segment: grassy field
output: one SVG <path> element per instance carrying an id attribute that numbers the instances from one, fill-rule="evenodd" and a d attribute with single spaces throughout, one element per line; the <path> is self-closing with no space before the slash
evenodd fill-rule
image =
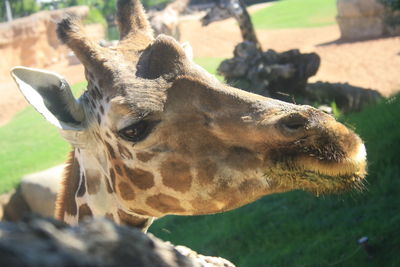
<path id="1" fill-rule="evenodd" d="M 214 75 L 216 75 L 216 77 L 222 81 L 224 77 L 217 75 L 216 71 L 223 58 L 195 58 L 194 61 L 205 69 L 209 72 Z"/>
<path id="2" fill-rule="evenodd" d="M 0 192 L 10 191 L 19 181 L 22 175 L 48 168 L 63 162 L 69 149 L 69 145 L 62 139 L 55 127 L 51 125 L 38 113 L 32 107 L 28 107 L 17 115 L 13 120 L 4 126 L 0 127 L 0 178 Z M 86 87 L 86 82 L 73 85 L 73 90 L 76 96 Z"/>
<path id="3" fill-rule="evenodd" d="M 206 255 L 218 255 L 231 260 L 239 266 L 400 266 L 400 243 L 397 239 L 400 235 L 400 126 L 398 114 L 400 114 L 400 96 L 392 100 L 359 113 L 342 118 L 345 123 L 352 125 L 365 141 L 370 165 L 367 188 L 364 192 L 351 192 L 341 195 L 316 197 L 304 192 L 298 191 L 268 196 L 254 203 L 228 213 L 205 216 L 186 217 L 168 216 L 155 222 L 149 230 L 157 236 L 172 243 L 186 245 Z M 368 236 L 374 252 L 371 259 L 356 242 L 361 236 Z"/>
<path id="4" fill-rule="evenodd" d="M 292 28 L 318 27 L 323 26 L 330 25 L 335 23 L 336 9 L 336 0 L 282 0 L 276 2 L 271 6 L 260 10 L 252 14 L 251 17 L 254 24 L 257 29 L 269 29 Z"/>

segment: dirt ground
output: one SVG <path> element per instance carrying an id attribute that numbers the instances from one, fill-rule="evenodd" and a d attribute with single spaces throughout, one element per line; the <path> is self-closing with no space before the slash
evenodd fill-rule
<path id="1" fill-rule="evenodd" d="M 257 34 L 264 50 L 271 49 L 278 51 L 283 51 L 296 48 L 303 52 L 317 52 L 321 58 L 321 66 L 316 76 L 312 77 L 311 81 L 346 82 L 352 85 L 375 89 L 384 95 L 388 96 L 400 90 L 400 37 L 394 37 L 347 43 L 336 42 L 340 36 L 339 28 L 335 25 L 327 27 L 300 29 L 266 30 L 258 30 Z M 206 27 L 202 27 L 199 21 L 200 15 L 192 15 L 183 18 L 181 25 L 182 37 L 181 42 L 187 41 L 192 45 L 195 57 L 231 57 L 234 46 L 241 41 L 239 29 L 235 21 L 231 19 L 214 23 Z M 4 125 L 8 121 L 20 110 L 26 106 L 26 102 L 18 91 L 10 77 L 0 77 L 0 125 Z M 54 66 L 50 66 L 46 69 L 60 73 L 72 84 L 84 80 L 82 65 L 69 66 L 65 63 L 60 63 Z M 260 8 L 256 5 L 251 11 Z"/>
<path id="2" fill-rule="evenodd" d="M 302 52 L 316 52 L 321 58 L 321 65 L 316 75 L 309 81 L 346 82 L 354 85 L 379 90 L 383 95 L 388 96 L 400 90 L 400 37 L 390 37 L 364 41 L 345 43 L 339 42 L 340 34 L 338 25 L 324 27 L 299 29 L 265 30 L 257 30 L 257 35 L 262 45 L 264 50 L 271 49 L 281 52 L 291 49 L 298 49 Z M 186 21 L 182 23 L 182 41 L 189 41 L 193 48 L 195 57 L 231 57 L 235 44 L 241 41 L 239 29 L 234 19 L 212 24 L 207 27 L 203 27 L 195 20 Z"/>

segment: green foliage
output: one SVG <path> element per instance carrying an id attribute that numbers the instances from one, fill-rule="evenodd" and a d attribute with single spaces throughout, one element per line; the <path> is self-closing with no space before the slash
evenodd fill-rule
<path id="1" fill-rule="evenodd" d="M 103 23 L 99 15 L 100 13 L 107 21 L 112 22 L 115 15 L 116 9 L 116 0 L 104 0 L 106 1 L 98 0 L 65 0 L 62 6 L 66 7 L 78 5 L 86 5 L 92 8 L 89 12 L 98 13 L 98 14 L 89 14 L 89 18 L 91 16 L 95 18 L 93 21 L 99 23 L 97 22 Z M 152 6 L 170 2 L 170 0 L 141 0 L 143 6 L 147 8 Z M 94 12 L 95 9 L 98 12 Z"/>
<path id="2" fill-rule="evenodd" d="M 107 23 L 101 12 L 97 9 L 93 8 L 91 8 L 88 14 L 88 15 L 83 22 L 84 24 L 88 24 L 99 23 L 101 24 L 105 27 L 107 27 Z"/>
<path id="3" fill-rule="evenodd" d="M 224 79 L 222 76 L 218 75 L 216 71 L 223 58 L 195 58 L 194 61 L 197 64 L 201 66 L 210 73 L 214 75 L 215 75 L 215 77 L 221 81 L 225 80 Z"/>
<path id="4" fill-rule="evenodd" d="M 103 13 L 104 17 L 109 18 L 114 16 L 116 12 L 116 1 L 112 0 L 104 0 L 106 1 L 101 1 L 102 5 L 103 4 L 101 11 L 102 9 L 102 15 Z"/>
<path id="5" fill-rule="evenodd" d="M 112 25 L 112 26 L 107 27 L 107 39 L 110 40 L 118 40 L 119 38 L 119 33 L 118 29 L 116 25 Z"/>
<path id="6" fill-rule="evenodd" d="M 10 191 L 18 183 L 22 175 L 48 168 L 61 163 L 66 159 L 66 155 L 69 149 L 69 145 L 62 139 L 55 127 L 51 125 L 38 113 L 32 107 L 28 107 L 17 115 L 11 122 L 4 126 L 0 127 L 0 192 Z M 73 91 L 81 93 L 86 86 L 86 83 L 81 83 L 73 86 Z"/>
<path id="7" fill-rule="evenodd" d="M 393 9 L 400 9 L 400 0 L 379 0 L 380 2 L 389 7 Z"/>
<path id="8" fill-rule="evenodd" d="M 84 22 L 85 24 L 98 23 L 102 24 L 107 27 L 107 22 L 106 20 L 107 16 L 113 15 L 116 9 L 115 7 L 116 1 L 112 0 L 100 1 L 102 0 L 64 0 L 62 4 L 58 6 L 63 8 L 72 6 L 81 5 L 86 5 L 90 7 L 89 13 Z"/>
<path id="9" fill-rule="evenodd" d="M 174 0 L 143 0 L 141 1 L 144 7 L 146 8 L 153 7 L 153 6 L 166 4 L 173 1 Z"/>
<path id="10" fill-rule="evenodd" d="M 398 118 L 400 111 L 400 95 L 376 106 L 371 106 L 362 112 L 343 117 L 344 123 L 355 129 L 365 141 L 369 157 L 369 174 L 367 178 L 366 189 L 362 192 L 351 192 L 339 195 L 316 197 L 304 192 L 297 191 L 267 196 L 254 203 L 233 211 L 222 214 L 188 217 L 168 216 L 156 221 L 150 229 L 156 236 L 176 244 L 186 245 L 206 255 L 218 255 L 231 260 L 238 266 L 399 266 L 400 262 L 398 255 L 400 244 L 397 239 L 400 234 L 400 124 Z M 356 242 L 361 236 L 368 236 L 374 253 L 371 259 Z"/>
<path id="11" fill-rule="evenodd" d="M 10 5 L 13 17 L 13 18 L 17 18 L 29 15 L 39 10 L 39 6 L 37 5 L 35 0 L 9 0 Z M 5 2 L 6 1 L 2 0 L 0 2 L 0 21 L 5 21 L 7 20 L 6 13 Z"/>
<path id="12" fill-rule="evenodd" d="M 342 116 L 342 112 L 340 110 L 337 106 L 336 102 L 332 102 L 331 104 L 332 112 L 333 116 L 337 119 L 341 117 Z"/>
<path id="13" fill-rule="evenodd" d="M 312 27 L 317 27 L 335 24 L 336 8 L 336 0 L 281 0 L 268 7 L 258 11 L 251 15 L 252 20 L 256 28 L 261 29 L 295 28 Z"/>

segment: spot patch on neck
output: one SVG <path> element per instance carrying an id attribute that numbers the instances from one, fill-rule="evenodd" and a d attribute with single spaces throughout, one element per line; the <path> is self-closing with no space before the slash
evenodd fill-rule
<path id="1" fill-rule="evenodd" d="M 124 166 L 126 174 L 131 182 L 140 189 L 145 190 L 152 188 L 154 185 L 154 178 L 153 174 L 147 171 L 137 168 L 131 169 L 129 168 L 130 167 Z"/>
<path id="2" fill-rule="evenodd" d="M 156 210 L 159 211 L 164 214 L 171 213 L 181 212 L 185 211 L 181 206 L 179 201 L 178 199 L 171 196 L 160 193 L 160 194 L 155 195 L 147 198 L 146 203 L 147 205 Z"/>
<path id="3" fill-rule="evenodd" d="M 217 167 L 216 163 L 208 159 L 201 161 L 198 163 L 197 172 L 197 177 L 200 184 L 205 185 L 213 183 L 214 177 L 217 171 Z"/>
<path id="4" fill-rule="evenodd" d="M 127 200 L 133 200 L 135 198 L 135 194 L 133 190 L 129 184 L 125 182 L 119 182 L 118 184 L 119 194 L 121 195 L 122 199 Z"/>
<path id="5" fill-rule="evenodd" d="M 152 159 L 155 155 L 153 153 L 143 152 L 139 152 L 136 154 L 136 158 L 141 161 L 143 162 L 147 162 Z"/>
<path id="6" fill-rule="evenodd" d="M 189 190 L 191 186 L 193 178 L 192 177 L 189 164 L 181 160 L 177 159 L 170 158 L 165 161 L 161 164 L 160 172 L 162 177 L 162 181 L 164 185 L 169 187 L 175 190 L 183 193 Z"/>
<path id="7" fill-rule="evenodd" d="M 100 172 L 96 170 L 90 169 L 88 170 L 86 170 L 87 190 L 90 195 L 98 194 L 96 193 L 98 193 L 100 189 L 101 177 L 102 179 Z"/>

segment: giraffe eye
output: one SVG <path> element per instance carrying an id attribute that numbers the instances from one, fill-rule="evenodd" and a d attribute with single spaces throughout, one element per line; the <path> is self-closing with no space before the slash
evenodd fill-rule
<path id="1" fill-rule="evenodd" d="M 139 122 L 138 122 L 127 127 L 119 131 L 119 136 L 127 141 L 133 142 L 137 142 L 141 141 L 147 137 L 150 133 L 151 131 L 158 122 L 156 121 L 151 121 L 143 120 Z"/>

